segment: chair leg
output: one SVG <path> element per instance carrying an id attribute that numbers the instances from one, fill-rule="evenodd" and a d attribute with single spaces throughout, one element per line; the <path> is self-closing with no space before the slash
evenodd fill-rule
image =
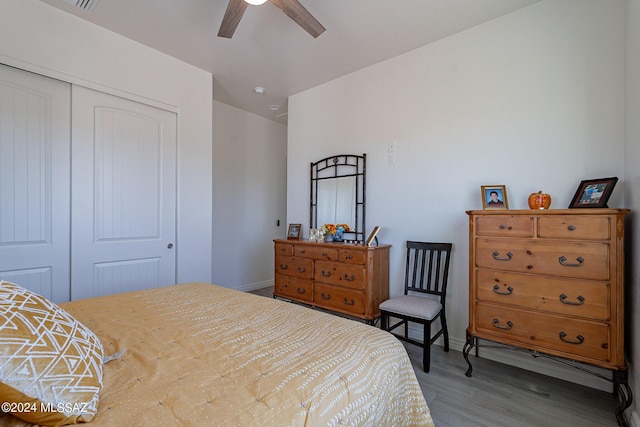
<path id="1" fill-rule="evenodd" d="M 447 324 L 446 319 L 444 312 L 441 315 L 441 324 L 443 331 L 444 347 L 444 351 L 447 352 L 449 351 L 449 337 Z"/>
<path id="2" fill-rule="evenodd" d="M 426 374 L 430 371 L 430 363 L 431 331 L 431 324 L 432 323 L 428 322 L 424 324 L 424 330 L 423 353 L 423 369 Z"/>

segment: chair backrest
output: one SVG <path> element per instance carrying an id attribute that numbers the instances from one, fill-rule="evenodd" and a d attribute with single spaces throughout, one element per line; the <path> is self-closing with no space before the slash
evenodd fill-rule
<path id="1" fill-rule="evenodd" d="M 439 243 L 407 241 L 406 248 L 405 295 L 411 292 L 417 292 L 435 295 L 440 297 L 440 301 L 443 303 L 446 296 L 450 258 L 452 247 L 452 243 Z"/>

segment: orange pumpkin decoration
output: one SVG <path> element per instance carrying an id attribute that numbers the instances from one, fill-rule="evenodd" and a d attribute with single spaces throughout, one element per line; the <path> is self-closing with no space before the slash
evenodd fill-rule
<path id="1" fill-rule="evenodd" d="M 532 209 L 549 209 L 551 202 L 551 197 L 549 194 L 543 193 L 540 191 L 537 193 L 533 193 L 529 196 L 528 201 L 529 207 Z"/>

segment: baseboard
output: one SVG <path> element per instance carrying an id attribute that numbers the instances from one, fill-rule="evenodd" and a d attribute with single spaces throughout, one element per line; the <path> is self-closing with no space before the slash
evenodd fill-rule
<path id="1" fill-rule="evenodd" d="M 234 289 L 244 292 L 248 292 L 268 287 L 273 287 L 274 285 L 274 281 L 273 279 L 271 280 L 243 285 Z"/>

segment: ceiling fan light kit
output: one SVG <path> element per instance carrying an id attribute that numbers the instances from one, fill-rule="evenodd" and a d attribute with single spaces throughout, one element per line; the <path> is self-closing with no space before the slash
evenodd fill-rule
<path id="1" fill-rule="evenodd" d="M 326 30 L 315 17 L 297 0 L 268 0 L 271 3 L 280 9 L 295 22 L 312 36 L 316 38 Z M 232 37 L 246 9 L 250 5 L 260 5 L 266 2 L 267 0 L 229 0 L 229 2 L 218 33 L 218 37 L 230 38 Z"/>

